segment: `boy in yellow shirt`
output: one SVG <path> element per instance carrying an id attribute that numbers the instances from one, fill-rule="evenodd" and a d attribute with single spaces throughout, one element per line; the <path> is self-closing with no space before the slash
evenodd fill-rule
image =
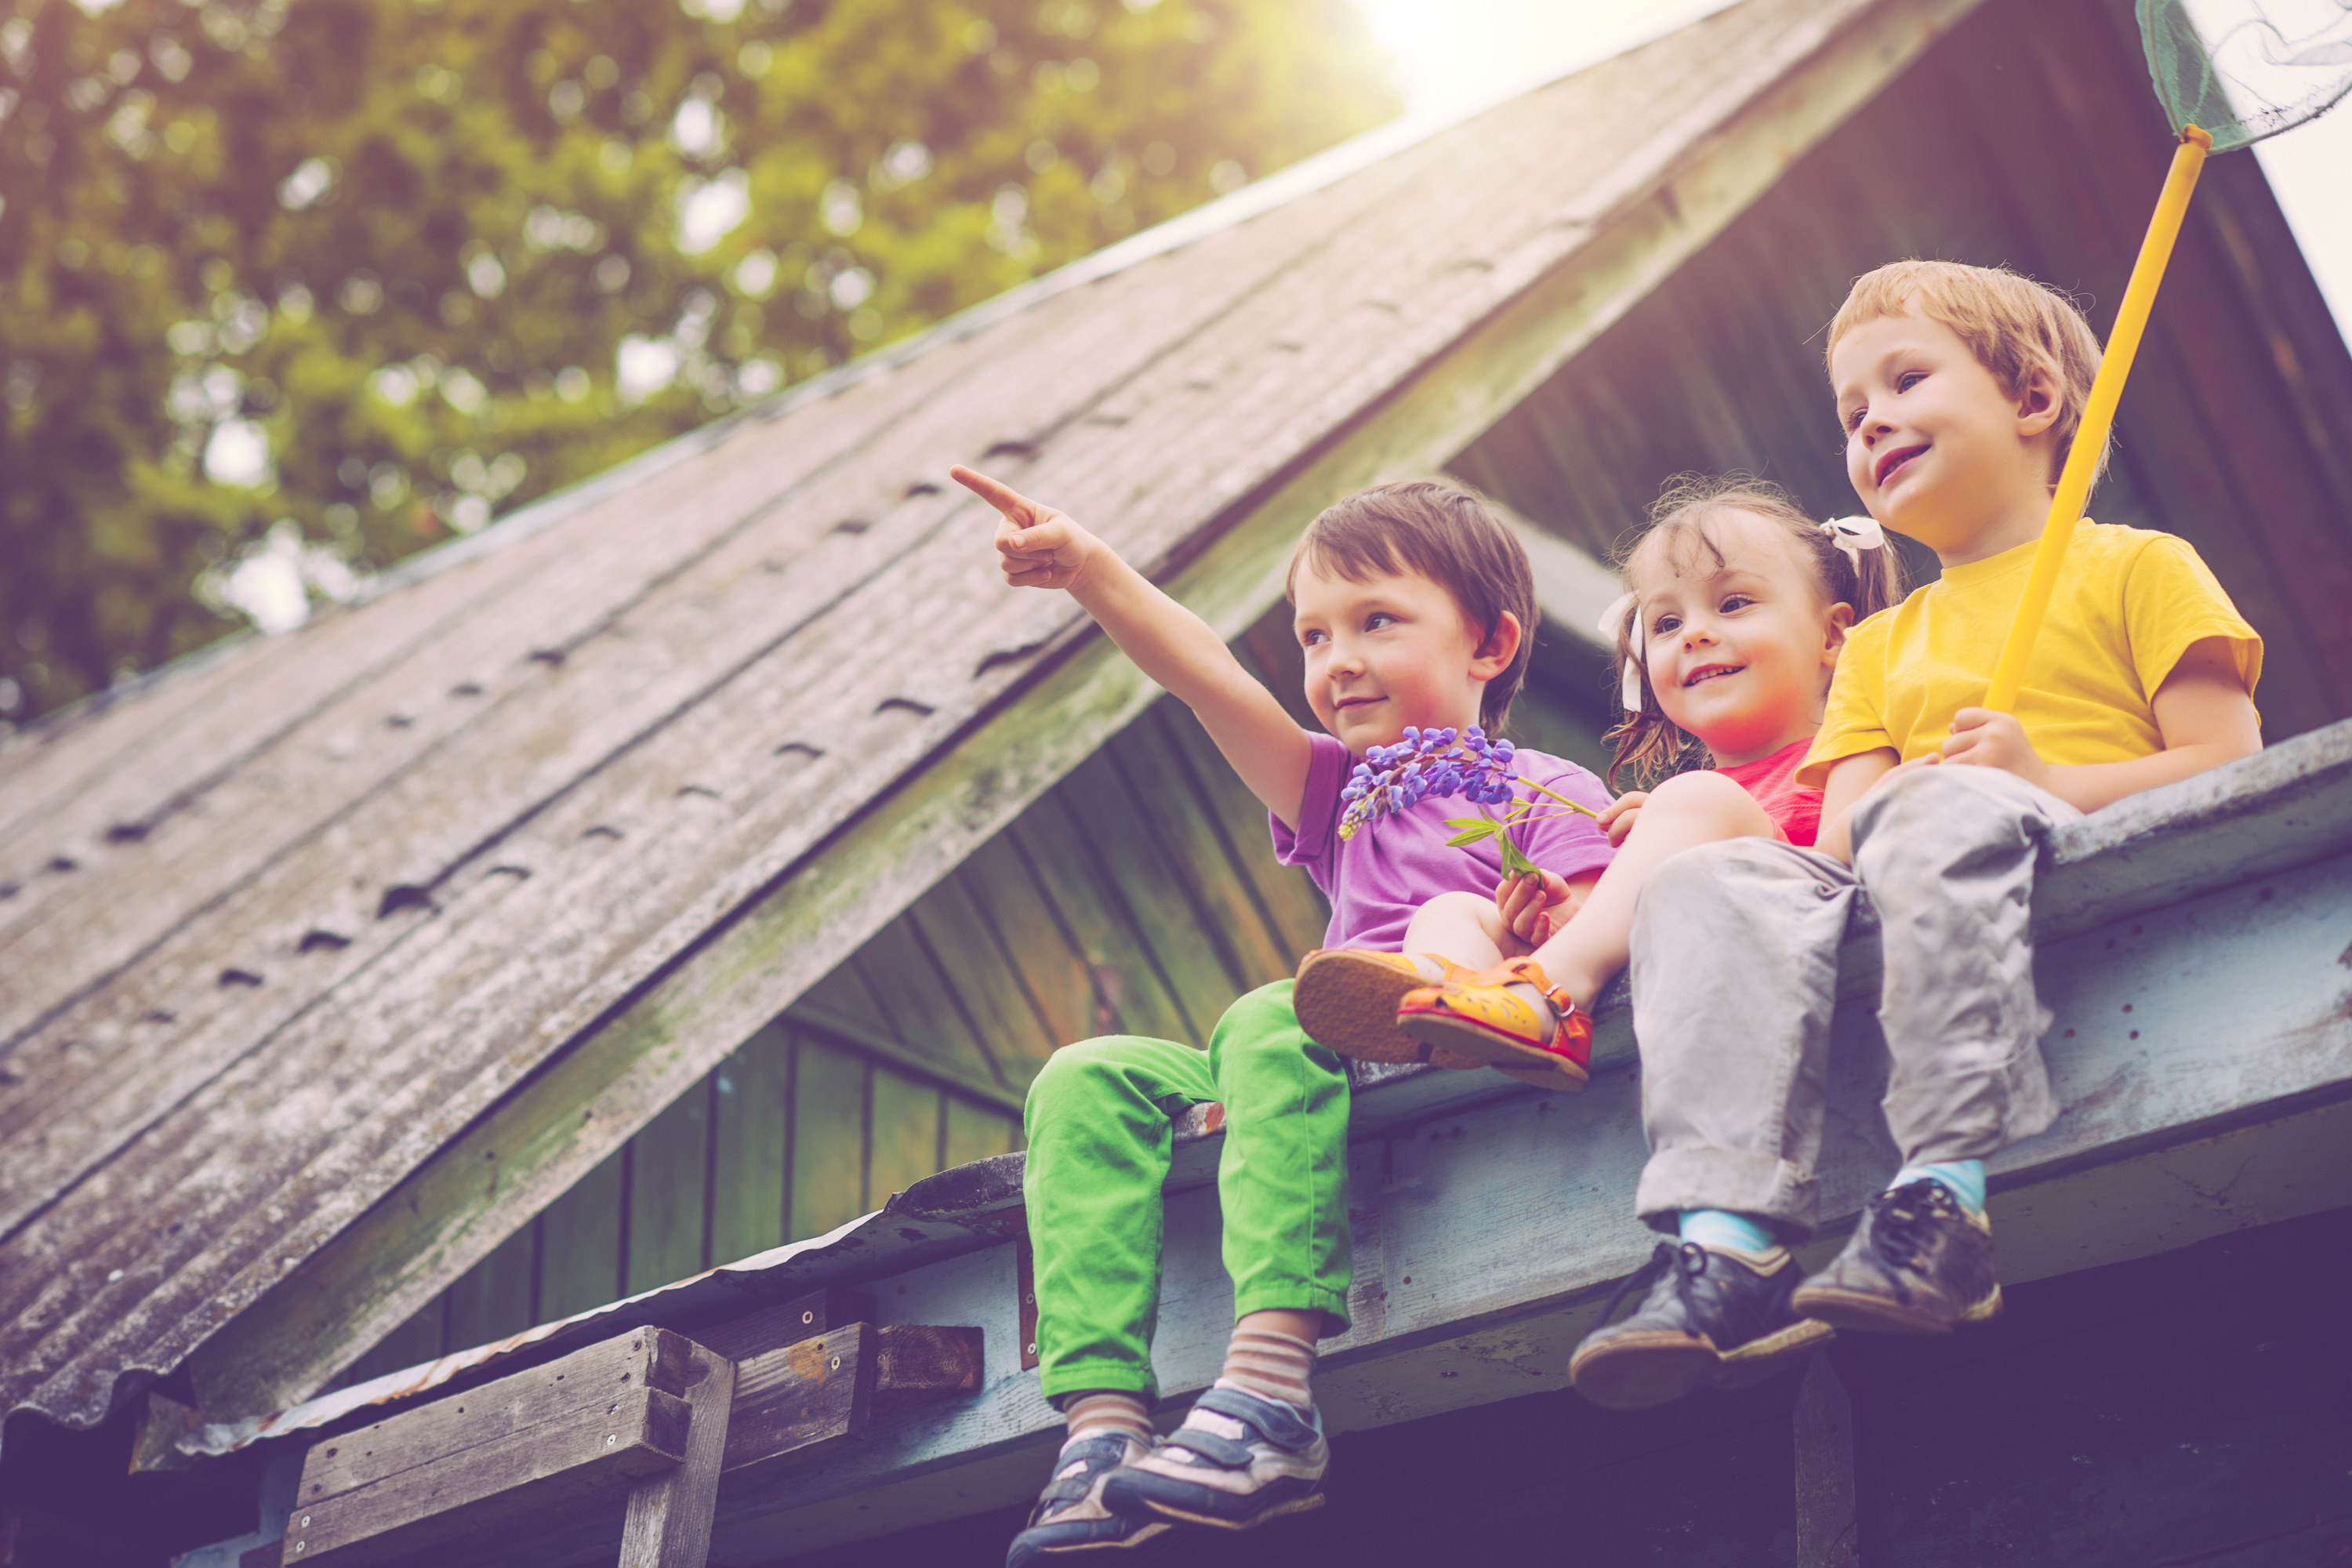
<path id="1" fill-rule="evenodd" d="M 1984 1158 L 2051 1125 L 2056 1115 L 2038 1042 L 2050 1019 L 2034 994 L 2029 905 L 2038 858 L 2053 829 L 2116 801 L 2261 749 L 2253 691 L 2263 647 L 2189 544 L 2162 533 L 2080 521 L 2014 717 L 1980 708 L 2100 356 L 2095 336 L 2070 301 L 2006 270 L 1914 260 L 1861 278 L 1829 329 L 1827 356 L 1854 489 L 1875 520 L 1936 551 L 1943 576 L 1853 630 L 1839 659 L 1824 720 L 1798 778 L 1825 790 L 1818 849 L 1748 837 L 1689 850 L 1654 871 L 1635 916 L 1631 966 L 1650 1158 L 1636 1194 L 1639 1214 L 1681 1241 L 1659 1244 L 1641 1308 L 1587 1337 L 1570 1370 L 1586 1395 L 1618 1408 L 1655 1405 L 1738 1373 L 1717 1351 L 1825 1322 L 1843 1328 L 1935 1332 L 1995 1314 L 2000 1302 L 1984 1203 Z M 1826 1269 L 1806 1279 L 1786 1247 L 1812 1232 L 1838 949 L 1858 889 L 1879 913 L 1885 960 L 1880 1018 L 1893 1063 L 1883 1109 L 1905 1165 L 1865 1207 L 1852 1242 Z"/>

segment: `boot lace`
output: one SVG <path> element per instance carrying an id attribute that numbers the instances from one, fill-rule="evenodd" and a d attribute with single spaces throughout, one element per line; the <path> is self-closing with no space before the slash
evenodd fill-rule
<path id="1" fill-rule="evenodd" d="M 1919 1270 L 1938 1223 L 1958 1214 L 1958 1205 L 1939 1183 L 1923 1179 L 1883 1194 L 1873 1199 L 1872 1246 L 1885 1260 L 1903 1269 Z"/>
<path id="2" fill-rule="evenodd" d="M 1687 1307 L 1692 1281 L 1704 1275 L 1708 1261 L 1705 1248 L 1695 1243 L 1661 1240 L 1654 1247 L 1650 1259 L 1622 1281 L 1606 1304 L 1595 1327 L 1604 1326 L 1615 1317 L 1618 1309 L 1631 1294 L 1654 1283 L 1668 1268 L 1677 1269 L 1676 1292 Z"/>

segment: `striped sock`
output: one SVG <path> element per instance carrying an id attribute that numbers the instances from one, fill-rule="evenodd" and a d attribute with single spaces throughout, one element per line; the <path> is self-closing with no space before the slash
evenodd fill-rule
<path id="1" fill-rule="evenodd" d="M 1066 1444 L 1086 1437 L 1118 1433 L 1149 1447 L 1154 1436 L 1148 1406 L 1142 1395 L 1130 1391 L 1096 1390 L 1072 1394 L 1064 1409 L 1068 1427 Z"/>
<path id="2" fill-rule="evenodd" d="M 1234 1388 L 1292 1405 L 1303 1412 L 1312 1405 L 1308 1384 L 1317 1352 L 1314 1342 L 1276 1331 L 1235 1329 L 1216 1386 Z"/>

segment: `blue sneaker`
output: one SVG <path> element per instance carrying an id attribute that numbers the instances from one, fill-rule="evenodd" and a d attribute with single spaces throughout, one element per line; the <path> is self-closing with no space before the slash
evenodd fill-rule
<path id="1" fill-rule="evenodd" d="M 1174 1529 L 1164 1521 L 1119 1515 L 1105 1505 L 1105 1483 L 1150 1453 L 1145 1446 L 1118 1432 L 1066 1443 L 1056 1458 L 1054 1476 L 1043 1490 L 1024 1529 L 1012 1541 L 1006 1559 L 1007 1568 L 1035 1568 L 1079 1553 L 1100 1553 L 1121 1564 L 1141 1562 L 1170 1542 Z"/>
<path id="2" fill-rule="evenodd" d="M 1108 1509 L 1142 1517 L 1153 1516 L 1232 1530 L 1248 1529 L 1277 1516 L 1320 1507 L 1325 1500 L 1319 1487 L 1329 1459 L 1318 1416 L 1310 1406 L 1304 1420 L 1294 1407 L 1234 1388 L 1213 1386 L 1198 1400 L 1183 1424 L 1146 1456 L 1114 1473 L 1102 1494 Z"/>

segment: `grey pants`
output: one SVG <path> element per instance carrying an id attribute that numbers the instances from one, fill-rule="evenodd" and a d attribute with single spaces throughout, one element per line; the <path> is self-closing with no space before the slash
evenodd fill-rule
<path id="1" fill-rule="evenodd" d="M 2052 829 L 2083 814 L 2010 773 L 1982 766 L 1916 769 L 1866 795 L 1853 815 L 1853 867 L 1817 851 L 1754 837 L 1700 846 L 1661 864 L 1642 889 L 1631 939 L 1631 974 L 1649 1158 L 1636 1193 L 1640 1216 L 1668 1232 L 1678 1210 L 1717 1207 L 1766 1217 L 1791 1239 L 1810 1235 L 1819 1220 L 1817 1176 L 1839 952 L 1856 890 L 1864 890 L 1883 926 L 1884 978 L 1879 1016 L 1892 1061 L 1884 1110 L 1893 1140 L 1907 1163 L 1980 1158 L 2047 1128 L 2056 1116 L 2038 1042 L 2050 1019 L 2035 997 L 2029 908 L 2038 858 Z"/>

